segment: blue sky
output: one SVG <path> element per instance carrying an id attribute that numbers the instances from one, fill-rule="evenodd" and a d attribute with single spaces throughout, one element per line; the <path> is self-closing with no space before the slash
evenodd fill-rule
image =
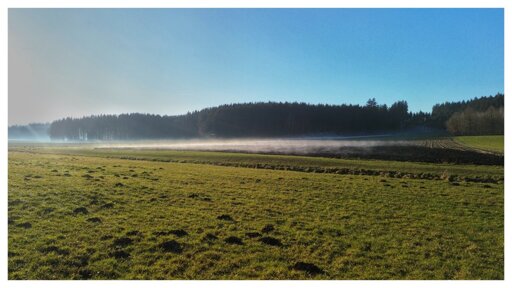
<path id="1" fill-rule="evenodd" d="M 166 114 L 171 115 L 226 103 L 262 101 L 290 101 L 338 104 L 345 103 L 364 104 L 368 98 L 376 98 L 378 103 L 391 104 L 398 100 L 407 100 L 411 111 L 430 111 L 434 103 L 461 100 L 504 91 L 504 21 L 502 9 L 9 9 L 9 125 L 49 121 L 68 116 L 74 117 L 95 114 L 135 112 Z"/>

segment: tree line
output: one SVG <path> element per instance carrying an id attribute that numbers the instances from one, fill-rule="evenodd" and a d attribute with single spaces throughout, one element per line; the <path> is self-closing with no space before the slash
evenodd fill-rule
<path id="1" fill-rule="evenodd" d="M 50 123 L 33 123 L 26 125 L 15 125 L 8 127 L 8 139 L 32 140 L 49 140 L 49 135 L 48 131 L 50 127 Z"/>
<path id="2" fill-rule="evenodd" d="M 499 109 L 500 107 L 504 107 L 504 94 L 498 93 L 493 96 L 485 96 L 465 101 L 451 102 L 446 102 L 441 104 L 437 104 L 433 106 L 431 115 L 429 123 L 432 127 L 442 128 L 446 128 L 446 124 L 449 119 L 457 112 L 461 112 L 467 109 L 471 109 L 478 112 L 483 112 L 492 107 Z"/>
<path id="3" fill-rule="evenodd" d="M 365 105 L 336 105 L 281 102 L 263 102 L 236 104 L 228 104 L 204 109 L 177 116 L 166 116 L 136 113 L 115 115 L 100 115 L 77 118 L 70 117 L 54 121 L 49 125 L 44 126 L 46 135 L 55 140 L 118 140 L 217 137 L 278 137 L 316 135 L 357 134 L 395 131 L 419 126 L 445 129 L 454 134 L 468 135 L 475 134 L 502 134 L 504 124 L 503 117 L 504 95 L 499 93 L 494 96 L 480 97 L 468 101 L 448 102 L 434 105 L 431 113 L 424 112 L 412 113 L 408 111 L 407 101 L 398 101 L 389 106 L 378 104 L 375 98 L 369 99 Z M 10 126 L 9 131 L 9 138 L 13 138 L 33 129 L 29 126 Z"/>
<path id="4" fill-rule="evenodd" d="M 478 111 L 469 107 L 460 112 L 456 112 L 450 117 L 446 123 L 446 127 L 449 132 L 455 135 L 504 135 L 504 107 L 496 108 L 493 105 L 484 111 Z"/>
<path id="5" fill-rule="evenodd" d="M 52 122 L 49 128 L 48 133 L 51 139 L 64 140 L 120 140 L 143 139 L 184 138 L 198 137 L 197 136 L 194 118 L 196 116 L 191 113 L 179 116 L 164 116 L 149 114 L 132 113 L 132 114 L 90 116 L 79 118 L 66 118 Z"/>
<path id="6" fill-rule="evenodd" d="M 196 137 L 267 137 L 324 134 L 352 133 L 397 130 L 405 127 L 412 114 L 408 112 L 407 102 L 399 101 L 390 106 L 378 104 L 374 99 L 370 99 L 366 105 L 314 105 L 303 103 L 260 102 L 256 103 L 230 104 L 200 110 L 177 116 L 165 116 L 135 113 L 131 114 L 93 116 L 78 118 L 66 118 L 52 122 L 48 133 L 52 139 L 82 140 L 116 140 L 139 139 L 187 138 Z"/>
<path id="7" fill-rule="evenodd" d="M 477 98 L 468 101 L 452 102 L 448 102 L 436 105 L 433 108 L 430 123 L 431 126 L 442 128 L 446 128 L 447 131 L 455 135 L 493 135 L 504 134 L 504 94 L 498 93 L 497 95 Z"/>

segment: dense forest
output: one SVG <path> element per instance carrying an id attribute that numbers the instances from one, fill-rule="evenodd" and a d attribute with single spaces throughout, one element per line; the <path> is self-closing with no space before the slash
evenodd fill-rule
<path id="1" fill-rule="evenodd" d="M 454 113 L 446 123 L 446 129 L 451 133 L 455 135 L 504 135 L 504 107 L 496 108 L 493 105 L 484 111 L 479 111 L 472 108 L 467 108 L 463 111 Z"/>
<path id="2" fill-rule="evenodd" d="M 429 124 L 434 127 L 441 128 L 446 128 L 446 124 L 449 119 L 457 112 L 462 112 L 468 109 L 478 112 L 483 112 L 487 110 L 491 107 L 498 109 L 504 106 L 504 94 L 499 93 L 494 96 L 487 96 L 476 98 L 470 100 L 457 102 L 446 102 L 442 104 L 437 104 L 433 106 Z"/>
<path id="3" fill-rule="evenodd" d="M 66 118 L 57 120 L 46 126 L 48 136 L 56 140 L 119 140 L 212 137 L 285 137 L 290 136 L 358 134 L 396 131 L 420 126 L 445 129 L 454 134 L 466 135 L 477 134 L 502 134 L 504 125 L 503 116 L 504 94 L 498 94 L 494 96 L 482 97 L 460 102 L 448 102 L 434 106 L 431 113 L 420 112 L 412 113 L 408 111 L 407 101 L 398 101 L 390 106 L 378 104 L 375 99 L 369 99 L 365 105 L 336 105 L 277 102 L 265 102 L 223 105 L 176 116 L 165 116 L 135 113 L 131 114 L 90 116 L 79 118 Z M 33 126 L 10 126 L 9 131 L 9 139 L 22 138 L 20 131 L 31 133 Z"/>
<path id="4" fill-rule="evenodd" d="M 237 104 L 224 105 L 192 112 L 185 115 L 175 116 L 163 116 L 147 114 L 132 114 L 93 116 L 76 119 L 68 118 L 53 122 L 48 133 L 52 139 L 87 140 L 142 139 L 182 138 L 197 137 L 266 137 L 323 134 L 355 133 L 396 130 L 404 128 L 410 118 L 406 101 L 399 101 L 389 107 L 385 105 L 378 105 L 375 99 L 370 99 L 365 106 L 355 105 L 312 105 L 304 103 L 278 103 L 274 102 Z"/>
<path id="5" fill-rule="evenodd" d="M 446 128 L 448 132 L 457 135 L 489 135 L 504 134 L 504 95 L 499 93 L 494 96 L 476 98 L 468 101 L 454 102 L 447 102 L 443 104 L 435 105 L 432 110 L 431 120 L 429 124 L 434 127 L 442 128 Z"/>

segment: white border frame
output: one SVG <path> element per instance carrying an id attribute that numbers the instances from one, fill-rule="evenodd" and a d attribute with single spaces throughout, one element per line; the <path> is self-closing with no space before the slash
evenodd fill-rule
<path id="1" fill-rule="evenodd" d="M 0 203 L 1 218 L 0 225 L 0 287 L 87 287 L 91 286 L 108 287 L 117 286 L 136 287 L 150 285 L 156 287 L 167 287 L 171 285 L 181 287 L 191 287 L 207 285 L 214 287 L 257 287 L 263 285 L 270 287 L 294 286 L 299 287 L 313 286 L 332 287 L 338 287 L 342 285 L 348 287 L 431 287 L 435 285 L 441 287 L 512 287 L 511 250 L 508 245 L 512 245 L 510 227 L 512 210 L 505 214 L 505 281 L 499 281 L 376 281 L 360 280 L 340 281 L 336 280 L 328 281 L 209 281 L 104 281 L 8 281 L 7 252 L 7 180 L 8 176 L 7 169 L 8 148 L 7 143 L 8 111 L 8 65 L 8 8 L 171 8 L 324 8 L 504 8 L 505 30 L 505 95 L 508 94 L 506 83 L 511 83 L 511 60 L 506 54 L 507 49 L 511 47 L 510 43 L 512 28 L 512 0 L 491 0 L 487 1 L 477 0 L 420 0 L 416 1 L 408 0 L 364 0 L 344 1 L 322 0 L 182 0 L 159 1 L 155 0 L 40 0 L 3 0 L 0 5 L 4 7 L 0 11 L 0 34 L 3 39 L 0 52 L 2 66 L 0 82 L 2 101 L 0 105 L 1 119 L 0 129 L 2 138 L 1 147 L 2 162 L 0 166 L 1 177 L 0 183 L 2 199 Z M 507 103 L 505 109 L 505 135 L 511 135 L 512 125 L 512 110 Z M 511 207 L 511 198 L 506 196 L 510 191 L 508 181 L 512 177 L 510 170 L 505 168 L 505 212 L 507 207 Z M 512 146 L 512 142 L 505 139 L 505 149 L 507 153 Z M 510 157 L 505 153 L 505 167 L 509 167 Z"/>

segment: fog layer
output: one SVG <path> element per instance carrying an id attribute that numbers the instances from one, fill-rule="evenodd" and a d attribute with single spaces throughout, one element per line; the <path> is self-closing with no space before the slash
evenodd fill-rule
<path id="1" fill-rule="evenodd" d="M 415 141 L 372 140 L 363 140 L 363 137 L 356 139 L 353 137 L 349 139 L 337 138 L 318 138 L 296 139 L 231 139 L 225 140 L 213 139 L 205 140 L 201 139 L 191 140 L 177 140 L 153 141 L 149 142 L 143 141 L 107 143 L 99 143 L 93 146 L 98 148 L 137 149 L 158 149 L 181 150 L 210 151 L 232 151 L 245 152 L 298 154 L 321 153 L 329 153 L 352 148 L 367 148 L 389 146 L 405 146 L 418 145 Z"/>

